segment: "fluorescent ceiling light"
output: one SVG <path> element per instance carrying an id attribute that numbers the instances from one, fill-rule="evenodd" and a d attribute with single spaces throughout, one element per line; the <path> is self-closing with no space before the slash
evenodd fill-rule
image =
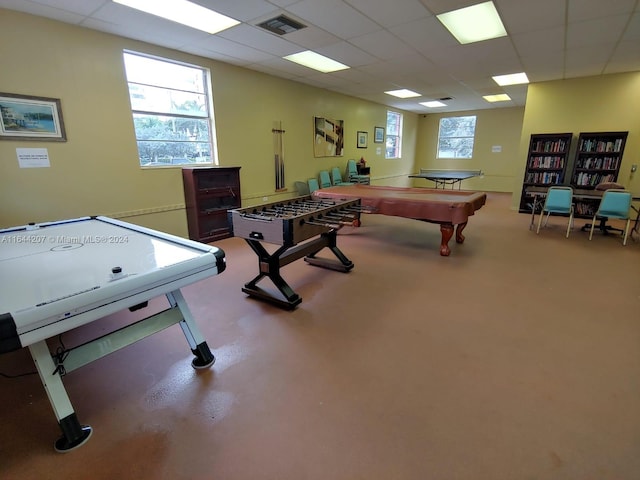
<path id="1" fill-rule="evenodd" d="M 447 106 L 447 105 L 439 101 L 429 101 L 427 102 L 421 102 L 420 104 L 426 107 L 432 108 L 443 107 Z"/>
<path id="2" fill-rule="evenodd" d="M 186 0 L 112 0 L 116 3 L 123 5 L 182 24 L 212 34 L 216 33 L 241 23 L 236 20 Z"/>
<path id="3" fill-rule="evenodd" d="M 350 67 L 341 63 L 319 54 L 308 50 L 283 57 L 285 59 L 316 70 L 324 73 L 328 73 L 342 70 L 350 68 Z"/>
<path id="4" fill-rule="evenodd" d="M 497 94 L 493 95 L 487 95 L 482 97 L 488 102 L 492 102 L 490 103 L 497 102 L 508 101 L 512 99 L 506 94 Z"/>
<path id="5" fill-rule="evenodd" d="M 522 72 L 520 73 L 511 74 L 496 76 L 492 76 L 493 79 L 498 85 L 503 86 L 509 85 L 524 84 L 529 83 L 528 77 L 527 77 L 526 73 Z"/>
<path id="6" fill-rule="evenodd" d="M 410 98 L 422 96 L 420 94 L 407 89 L 401 89 L 399 90 L 388 91 L 384 92 L 384 93 L 401 98 Z"/>
<path id="7" fill-rule="evenodd" d="M 485 2 L 438 15 L 436 16 L 440 21 L 461 44 L 466 44 L 506 36 L 506 31 L 492 1 Z"/>

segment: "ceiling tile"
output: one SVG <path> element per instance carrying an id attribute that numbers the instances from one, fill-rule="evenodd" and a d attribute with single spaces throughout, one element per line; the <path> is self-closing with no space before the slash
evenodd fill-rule
<path id="1" fill-rule="evenodd" d="M 321 2 L 317 0 L 303 0 L 291 6 L 288 9 L 300 18 L 307 21 L 343 39 L 347 39 L 369 33 L 380 28 L 377 24 L 344 2 L 339 0 L 325 0 Z"/>
<path id="2" fill-rule="evenodd" d="M 487 104 L 481 97 L 481 93 L 495 89 L 491 75 L 525 70 L 532 82 L 640 70 L 640 0 L 493 0 L 510 36 L 503 38 L 461 46 L 436 18 L 437 14 L 478 3 L 472 0 L 193 0 L 198 3 L 242 21 L 241 25 L 212 35 L 105 0 L 0 0 L 0 7 L 40 16 L 154 44 L 381 103 L 418 112 L 426 111 L 417 101 L 396 99 L 382 92 L 394 88 L 410 88 L 423 94 L 455 97 L 443 111 L 451 112 L 479 108 L 501 108 L 506 105 Z M 283 55 L 309 49 L 351 66 L 348 70 L 325 75 L 282 59 Z M 308 26 L 281 37 L 263 30 L 256 23 L 282 13 Z M 523 105 L 527 88 L 519 86 L 508 91 L 516 105 Z"/>

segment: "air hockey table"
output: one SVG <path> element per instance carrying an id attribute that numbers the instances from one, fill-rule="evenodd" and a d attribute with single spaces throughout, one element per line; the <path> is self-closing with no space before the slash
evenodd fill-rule
<path id="1" fill-rule="evenodd" d="M 84 444 L 92 434 L 92 428 L 79 422 L 62 382 L 62 377 L 78 368 L 175 324 L 180 325 L 193 355 L 192 366 L 197 369 L 209 368 L 216 360 L 192 317 L 180 288 L 220 273 L 225 270 L 225 253 L 218 248 L 106 217 L 97 216 L 29 225 L 0 230 L 0 354 L 28 347 L 63 434 L 54 444 L 56 452 L 67 452 Z M 121 310 L 143 308 L 149 300 L 164 295 L 168 298 L 169 308 L 78 346 L 52 354 L 47 340 Z"/>

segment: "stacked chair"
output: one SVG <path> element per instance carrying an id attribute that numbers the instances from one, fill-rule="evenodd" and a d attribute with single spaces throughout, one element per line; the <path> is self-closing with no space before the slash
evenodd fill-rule
<path id="1" fill-rule="evenodd" d="M 323 170 L 319 172 L 319 182 L 320 188 L 328 188 L 332 186 L 331 179 L 331 178 L 328 171 L 327 170 Z"/>
<path id="2" fill-rule="evenodd" d="M 370 184 L 370 177 L 367 175 L 362 175 L 358 174 L 357 166 L 355 160 L 351 159 L 347 161 L 347 167 L 348 181 L 353 183 L 364 184 Z"/>
<path id="3" fill-rule="evenodd" d="M 298 196 L 305 196 L 311 194 L 310 189 L 308 183 L 309 182 L 295 181 L 294 184 L 295 189 Z"/>
<path id="4" fill-rule="evenodd" d="M 313 178 L 309 178 L 307 184 L 308 182 L 309 192 L 310 194 L 319 189 L 320 187 L 317 179 Z"/>
<path id="5" fill-rule="evenodd" d="M 355 183 L 351 182 L 343 182 L 342 177 L 340 171 L 338 167 L 333 167 L 331 171 L 331 177 L 333 185 L 334 186 L 345 186 L 352 185 Z"/>

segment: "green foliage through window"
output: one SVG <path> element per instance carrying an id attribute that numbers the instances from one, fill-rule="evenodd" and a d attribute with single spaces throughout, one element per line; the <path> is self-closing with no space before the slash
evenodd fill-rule
<path id="1" fill-rule="evenodd" d="M 215 149 L 213 149 L 212 120 L 208 73 L 205 69 L 198 67 L 126 52 L 124 58 L 140 164 L 142 166 L 158 166 L 182 164 L 216 163 Z"/>

